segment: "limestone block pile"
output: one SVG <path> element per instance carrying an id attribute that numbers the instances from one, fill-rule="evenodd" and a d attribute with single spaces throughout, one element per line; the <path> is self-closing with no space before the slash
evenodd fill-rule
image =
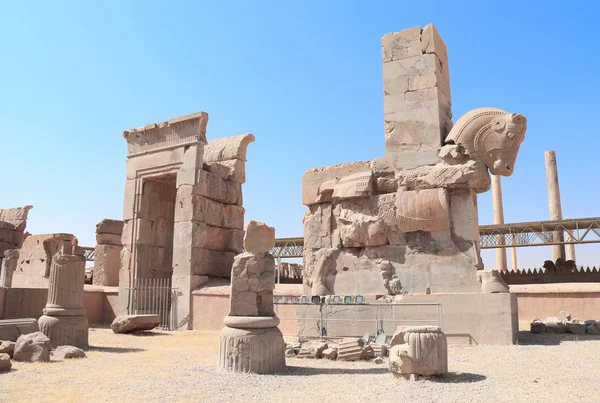
<path id="1" fill-rule="evenodd" d="M 405 328 L 399 327 L 392 339 L 390 351 L 390 370 L 395 377 L 414 380 L 421 376 L 430 376 L 447 374 L 448 370 L 448 353 L 446 336 L 439 327 L 415 327 Z"/>
<path id="2" fill-rule="evenodd" d="M 89 325 L 83 304 L 83 293 L 85 277 L 85 260 L 83 256 L 73 255 L 61 255 L 54 259 L 51 271 L 47 303 L 39 320 L 39 325 L 41 332 L 46 335 L 54 346 L 70 345 L 83 349 L 88 349 L 88 333 Z"/>
<path id="3" fill-rule="evenodd" d="M 331 340 L 326 342 L 306 339 L 298 342 L 290 342 L 286 343 L 286 357 L 291 357 L 306 359 L 323 359 L 346 361 L 369 361 L 373 360 L 377 363 L 383 363 L 382 359 L 388 356 L 388 345 L 367 341 L 361 338 L 345 338 L 337 342 Z"/>
<path id="4" fill-rule="evenodd" d="M 379 295 L 441 293 L 482 293 L 482 283 L 475 271 L 482 268 L 480 255 L 476 195 L 490 188 L 490 173 L 511 176 L 520 145 L 526 130 L 526 120 L 523 116 L 494 108 L 479 108 L 466 113 L 452 126 L 447 48 L 431 23 L 422 29 L 418 27 L 386 35 L 382 40 L 385 136 L 386 156 L 370 161 L 357 162 L 307 170 L 303 177 L 302 202 L 308 207 L 304 219 L 304 277 L 305 293 L 315 295 Z"/>
<path id="5" fill-rule="evenodd" d="M 592 320 L 592 319 L 583 321 L 576 318 L 571 318 L 571 314 L 566 311 L 561 311 L 557 316 L 549 317 L 544 320 L 536 319 L 530 324 L 530 332 L 536 334 L 549 333 L 560 334 L 567 333 L 581 335 L 587 334 L 592 335 L 600 335 L 600 321 Z"/>
<path id="6" fill-rule="evenodd" d="M 103 219 L 96 227 L 96 246 L 94 252 L 94 261 L 93 278 L 92 282 L 94 285 L 109 286 L 118 286 L 119 281 L 120 259 L 122 244 L 123 221 L 107 219 Z"/>
<path id="7" fill-rule="evenodd" d="M 285 346 L 282 333 L 278 328 L 279 320 L 275 315 L 273 310 L 274 268 L 274 257 L 268 253 L 275 243 L 275 230 L 262 223 L 250 221 L 245 225 L 244 246 L 246 252 L 235 256 L 231 271 L 231 288 L 230 311 L 224 321 L 225 325 L 220 334 L 219 367 L 225 370 L 234 372 L 275 373 L 282 371 L 285 367 Z"/>

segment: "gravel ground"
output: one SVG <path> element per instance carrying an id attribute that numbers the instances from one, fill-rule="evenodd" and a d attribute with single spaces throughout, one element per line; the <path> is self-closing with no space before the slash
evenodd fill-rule
<path id="1" fill-rule="evenodd" d="M 116 335 L 106 329 L 90 329 L 90 343 L 93 347 L 85 359 L 58 361 L 45 364 L 14 363 L 11 372 L 0 375 L 0 402 L 49 401 L 73 402 L 170 401 L 250 402 L 261 401 L 288 402 L 316 401 L 321 402 L 407 401 L 416 402 L 551 402 L 567 401 L 600 402 L 600 336 L 544 335 L 521 334 L 520 346 L 450 346 L 449 357 L 450 374 L 444 378 L 413 382 L 393 379 L 387 369 L 387 363 L 379 365 L 367 362 L 350 363 L 316 360 L 287 359 L 288 368 L 285 374 L 264 376 L 221 373 L 214 366 L 218 353 L 218 334 L 195 332 L 150 332 L 145 335 Z"/>

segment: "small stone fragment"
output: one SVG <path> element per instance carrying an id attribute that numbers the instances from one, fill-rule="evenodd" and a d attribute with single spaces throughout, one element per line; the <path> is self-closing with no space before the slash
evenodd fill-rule
<path id="1" fill-rule="evenodd" d="M 10 356 L 12 359 L 15 349 L 16 343 L 11 341 L 2 341 L 0 344 L 0 354 L 6 354 Z"/>
<path id="2" fill-rule="evenodd" d="M 590 324 L 585 327 L 586 331 L 586 333 L 593 335 L 600 335 L 600 329 L 594 324 Z"/>
<path id="3" fill-rule="evenodd" d="M 357 338 L 346 338 L 341 341 L 339 345 L 338 350 L 337 359 L 341 361 L 359 361 L 363 353 L 364 340 Z"/>
<path id="4" fill-rule="evenodd" d="M 328 348 L 324 350 L 322 354 L 324 358 L 332 360 L 336 360 L 338 353 L 337 349 L 335 348 Z"/>
<path id="5" fill-rule="evenodd" d="M 567 323 L 566 326 L 567 331 L 574 334 L 585 334 L 586 330 L 585 325 L 581 323 Z"/>
<path id="6" fill-rule="evenodd" d="M 530 332 L 534 334 L 538 334 L 545 333 L 546 331 L 546 326 L 543 322 L 539 321 L 533 321 L 530 325 Z"/>
<path id="7" fill-rule="evenodd" d="M 149 330 L 153 329 L 160 324 L 160 319 L 159 315 L 120 315 L 115 318 L 111 325 L 111 328 L 114 333 L 128 333 L 138 331 Z"/>
<path id="8" fill-rule="evenodd" d="M 561 311 L 558 316 L 559 321 L 566 322 L 570 320 L 571 318 L 571 314 L 567 311 Z"/>
<path id="9" fill-rule="evenodd" d="M 0 373 L 9 371 L 11 368 L 12 364 L 9 355 L 4 353 L 0 353 Z"/>
<path id="10" fill-rule="evenodd" d="M 365 345 L 362 350 L 361 359 L 364 360 L 370 360 L 374 358 L 375 356 L 375 352 L 373 348 L 369 345 Z"/>
<path id="11" fill-rule="evenodd" d="M 285 354 L 285 356 L 289 358 L 294 357 L 296 356 L 296 352 L 293 347 L 286 347 Z"/>
<path id="12" fill-rule="evenodd" d="M 372 361 L 376 364 L 383 364 L 384 362 L 383 358 L 381 357 L 377 357 Z"/>
<path id="13" fill-rule="evenodd" d="M 64 359 L 81 358 L 86 358 L 85 352 L 81 349 L 73 346 L 65 345 L 64 346 L 60 346 L 56 348 L 53 352 L 53 357 L 60 360 Z"/>
<path id="14" fill-rule="evenodd" d="M 48 362 L 50 359 L 50 351 L 52 347 L 50 339 L 41 332 L 36 332 L 19 336 L 16 343 L 13 358 L 15 361 L 28 362 Z"/>
<path id="15" fill-rule="evenodd" d="M 561 334 L 566 332 L 566 327 L 564 324 L 557 322 L 546 322 L 546 330 L 550 333 Z"/>

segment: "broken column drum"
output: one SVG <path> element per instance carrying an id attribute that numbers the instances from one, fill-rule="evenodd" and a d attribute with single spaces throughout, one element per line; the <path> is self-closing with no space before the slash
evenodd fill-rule
<path id="1" fill-rule="evenodd" d="M 83 293 L 85 278 L 85 258 L 77 255 L 61 255 L 53 260 L 51 269 L 47 303 L 38 322 L 40 329 L 50 340 L 53 346 L 69 345 L 88 350 L 88 333 L 89 325 L 83 304 Z"/>
<path id="2" fill-rule="evenodd" d="M 275 244 L 274 229 L 262 223 L 251 221 L 246 224 L 244 246 L 247 252 L 236 256 L 232 267 L 230 311 L 224 321 L 225 325 L 220 334 L 219 367 L 227 371 L 256 373 L 261 374 L 281 372 L 285 367 L 285 343 L 281 332 L 278 327 L 279 320 L 275 315 L 273 307 L 274 271 L 275 266 L 273 257 L 268 252 Z"/>
<path id="3" fill-rule="evenodd" d="M 429 376 L 446 374 L 448 371 L 448 353 L 446 336 L 439 327 L 413 327 L 405 330 L 402 340 L 404 343 L 391 346 L 390 353 L 390 369 L 394 376 L 408 378 L 412 375 L 418 375 Z"/>

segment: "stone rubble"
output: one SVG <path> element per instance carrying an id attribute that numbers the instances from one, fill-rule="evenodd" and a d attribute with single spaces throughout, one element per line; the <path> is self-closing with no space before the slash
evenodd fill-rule
<path id="1" fill-rule="evenodd" d="M 534 334 L 550 333 L 559 334 L 567 333 L 581 335 L 587 334 L 596 335 L 600 335 L 600 321 L 592 320 L 581 321 L 576 318 L 571 319 L 571 313 L 562 310 L 556 317 L 548 317 L 543 321 L 537 318 L 532 321 L 530 325 L 530 332 Z"/>
<path id="2" fill-rule="evenodd" d="M 15 361 L 26 362 L 50 362 L 50 351 L 53 349 L 49 338 L 41 332 L 33 333 L 22 335 L 17 339 L 13 358 Z"/>
<path id="3" fill-rule="evenodd" d="M 74 346 L 64 345 L 58 347 L 52 351 L 52 358 L 60 360 L 66 359 L 81 358 L 85 358 L 86 356 L 85 352 L 81 349 Z"/>
<path id="4" fill-rule="evenodd" d="M 16 344 L 16 342 L 10 341 L 1 341 L 0 344 L 0 353 L 9 355 L 11 358 L 13 357 Z"/>
<path id="5" fill-rule="evenodd" d="M 140 331 L 152 330 L 160 324 L 160 315 L 149 314 L 147 315 L 120 315 L 115 318 L 111 324 L 111 328 L 114 333 L 128 333 Z"/>
<path id="6" fill-rule="evenodd" d="M 0 353 L 0 373 L 10 371 L 10 370 L 12 366 L 11 360 L 9 355 L 4 353 Z"/>

